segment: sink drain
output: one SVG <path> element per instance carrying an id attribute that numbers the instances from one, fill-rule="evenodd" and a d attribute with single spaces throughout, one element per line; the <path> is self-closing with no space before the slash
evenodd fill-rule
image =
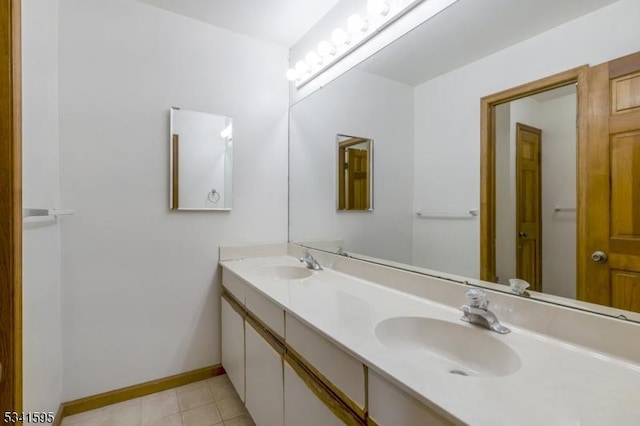
<path id="1" fill-rule="evenodd" d="M 461 370 L 455 369 L 453 369 L 448 372 L 451 374 L 463 376 L 468 376 L 470 375 L 466 372 Z"/>

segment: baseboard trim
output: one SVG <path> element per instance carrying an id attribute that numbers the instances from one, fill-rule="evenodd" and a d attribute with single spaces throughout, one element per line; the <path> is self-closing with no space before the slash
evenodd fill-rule
<path id="1" fill-rule="evenodd" d="M 63 413 L 64 405 L 62 404 L 61 403 L 55 415 L 54 422 L 53 420 L 52 426 L 61 426 L 63 417 Z"/>
<path id="2" fill-rule="evenodd" d="M 113 404 L 148 395 L 154 393 L 170 389 L 224 374 L 226 370 L 219 364 L 155 380 L 107 392 L 71 401 L 65 402 L 61 404 L 55 419 L 53 426 L 59 426 L 64 417 L 100 408 Z"/>

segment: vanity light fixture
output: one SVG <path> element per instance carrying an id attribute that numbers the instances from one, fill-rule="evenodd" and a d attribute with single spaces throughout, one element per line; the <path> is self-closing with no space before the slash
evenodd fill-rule
<path id="1" fill-rule="evenodd" d="M 289 69 L 288 69 L 286 73 L 286 77 L 288 81 L 296 81 L 298 78 L 298 73 L 295 69 L 291 68 Z"/>
<path id="2" fill-rule="evenodd" d="M 296 63 L 295 67 L 295 71 L 297 72 L 299 78 L 303 77 L 309 70 L 310 68 L 308 64 L 305 61 L 301 60 Z"/>
<path id="3" fill-rule="evenodd" d="M 224 139 L 231 140 L 232 138 L 232 124 L 230 123 L 221 131 L 220 136 Z"/>
<path id="4" fill-rule="evenodd" d="M 336 46 L 348 45 L 351 41 L 351 37 L 350 36 L 346 31 L 341 28 L 336 28 L 332 33 L 331 38 L 333 42 Z"/>
<path id="5" fill-rule="evenodd" d="M 322 59 L 320 55 L 314 51 L 311 51 L 307 53 L 305 57 L 306 61 L 312 68 L 322 63 Z"/>
<path id="6" fill-rule="evenodd" d="M 366 32 L 368 28 L 369 24 L 368 20 L 363 18 L 357 14 L 353 14 L 348 18 L 347 25 L 349 32 L 353 34 L 356 34 L 360 32 Z"/>
<path id="7" fill-rule="evenodd" d="M 336 52 L 337 52 L 336 47 L 329 42 L 325 40 L 323 40 L 318 43 L 317 50 L 321 57 L 326 58 L 333 56 L 335 56 Z"/>
<path id="8" fill-rule="evenodd" d="M 298 61 L 295 66 L 286 72 L 287 80 L 295 82 L 296 88 L 300 88 L 313 78 L 353 51 L 400 18 L 419 4 L 427 0 L 366 0 L 366 6 L 369 16 L 363 17 L 357 14 L 351 15 L 347 21 L 347 32 L 342 28 L 335 29 L 331 35 L 331 42 L 324 40 L 318 43 L 317 50 L 307 53 L 304 60 Z M 426 12 L 430 15 L 424 19 L 429 19 L 458 0 L 429 0 Z"/>
<path id="9" fill-rule="evenodd" d="M 389 2 L 386 0 L 367 0 L 367 9 L 370 14 L 374 16 L 378 15 L 385 16 L 389 14 L 390 8 Z"/>

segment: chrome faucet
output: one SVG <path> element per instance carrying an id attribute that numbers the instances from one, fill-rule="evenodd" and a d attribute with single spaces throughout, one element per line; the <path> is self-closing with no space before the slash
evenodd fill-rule
<path id="1" fill-rule="evenodd" d="M 303 251 L 303 256 L 299 258 L 299 261 L 305 263 L 307 268 L 318 271 L 323 269 L 322 267 L 316 259 L 310 254 L 308 250 Z"/>
<path id="2" fill-rule="evenodd" d="M 494 313 L 488 310 L 489 301 L 485 299 L 486 294 L 482 289 L 476 288 L 472 288 L 467 291 L 466 296 L 469 304 L 461 306 L 460 309 L 463 313 L 461 320 L 474 324 L 480 325 L 501 334 L 506 334 L 510 332 L 509 329 L 501 324 Z"/>

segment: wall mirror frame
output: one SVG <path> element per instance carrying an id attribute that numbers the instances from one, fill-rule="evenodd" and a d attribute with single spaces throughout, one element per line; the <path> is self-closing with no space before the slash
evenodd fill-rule
<path id="1" fill-rule="evenodd" d="M 233 117 L 185 109 L 178 107 L 170 107 L 169 172 L 169 209 L 180 211 L 228 211 L 232 209 L 233 182 Z"/>

